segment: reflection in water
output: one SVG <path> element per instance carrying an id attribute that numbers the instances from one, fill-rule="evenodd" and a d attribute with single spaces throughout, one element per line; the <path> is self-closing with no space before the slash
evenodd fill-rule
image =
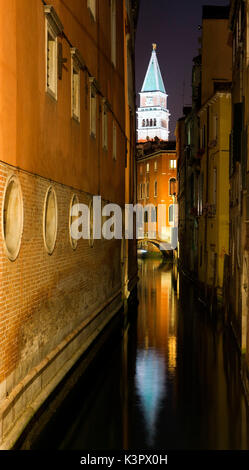
<path id="1" fill-rule="evenodd" d="M 178 276 L 174 268 L 157 260 L 144 260 L 139 262 L 139 301 L 138 312 L 130 312 L 131 321 L 124 324 L 122 337 L 119 341 L 118 331 L 98 357 L 89 374 L 81 379 L 67 400 L 35 444 L 33 448 L 88 449 L 143 449 L 147 448 L 180 449 L 249 449 L 247 410 L 240 379 L 240 368 L 239 359 L 230 330 L 217 318 L 212 318 L 195 299 L 193 286 Z"/>
<path id="2" fill-rule="evenodd" d="M 136 362 L 136 385 L 138 393 L 140 397 L 142 411 L 146 425 L 147 431 L 147 442 L 149 446 L 153 446 L 154 442 L 157 415 L 159 411 L 161 399 L 166 396 L 166 385 L 165 387 L 166 377 L 164 359 L 158 354 L 156 350 L 150 349 L 145 350 L 138 350 Z"/>
<path id="3" fill-rule="evenodd" d="M 139 297 L 139 312 L 137 329 L 138 331 L 138 348 L 136 358 L 136 374 L 135 379 L 141 410 L 146 426 L 146 439 L 148 446 L 153 447 L 155 444 L 156 425 L 160 410 L 162 399 L 167 397 L 167 364 L 165 361 L 165 350 L 168 350 L 171 365 L 169 370 L 173 374 L 176 360 L 176 350 L 172 350 L 172 339 L 168 336 L 171 325 L 176 323 L 175 312 L 172 308 L 171 283 L 171 271 L 165 270 L 165 265 L 158 260 L 148 261 L 139 263 L 142 282 L 140 286 Z M 170 310 L 170 317 L 168 314 Z"/>

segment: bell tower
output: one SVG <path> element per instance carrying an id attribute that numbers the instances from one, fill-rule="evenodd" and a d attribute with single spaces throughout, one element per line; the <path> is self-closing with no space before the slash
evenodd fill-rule
<path id="1" fill-rule="evenodd" d="M 156 44 L 152 44 L 153 47 L 151 57 L 140 94 L 140 106 L 137 112 L 138 123 L 137 138 L 138 142 L 143 142 L 147 140 L 151 140 L 157 137 L 161 140 L 165 141 L 169 141 L 169 120 L 170 114 L 167 108 L 167 100 L 168 96 L 166 92 L 159 65 L 156 52 L 157 46 Z"/>

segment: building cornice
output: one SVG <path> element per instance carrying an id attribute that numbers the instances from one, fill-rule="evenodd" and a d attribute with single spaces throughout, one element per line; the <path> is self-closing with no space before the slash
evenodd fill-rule
<path id="1" fill-rule="evenodd" d="M 154 158 L 163 154 L 165 155 L 169 154 L 169 156 L 174 155 L 176 155 L 176 150 L 172 150 L 174 149 L 170 150 L 162 150 L 156 151 L 152 153 L 145 156 L 139 157 L 137 157 L 137 162 L 142 162 L 148 160 L 150 160 Z"/>
<path id="2" fill-rule="evenodd" d="M 63 31 L 64 28 L 53 6 L 49 5 L 44 5 L 44 12 L 54 32 L 56 36 L 60 35 Z"/>
<path id="3" fill-rule="evenodd" d="M 197 115 L 200 116 L 207 108 L 213 104 L 218 101 L 219 98 L 226 97 L 226 98 L 231 97 L 231 92 L 227 91 L 223 92 L 218 91 L 220 92 L 217 92 L 207 101 L 206 102 L 201 108 L 198 112 Z"/>
<path id="4" fill-rule="evenodd" d="M 85 69 L 85 64 L 83 59 L 81 55 L 79 50 L 77 48 L 73 47 L 70 51 L 71 51 L 71 55 L 72 57 L 76 62 L 79 68 L 83 70 Z"/>

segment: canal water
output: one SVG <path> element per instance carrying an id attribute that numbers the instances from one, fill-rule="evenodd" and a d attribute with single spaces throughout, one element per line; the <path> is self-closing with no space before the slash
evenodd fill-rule
<path id="1" fill-rule="evenodd" d="M 240 378 L 239 357 L 231 330 L 216 315 L 212 317 L 198 300 L 198 294 L 186 279 L 177 277 L 173 267 L 159 259 L 139 260 L 139 305 L 137 311 L 129 312 L 129 321 L 118 331 L 113 334 L 86 374 L 82 377 L 33 445 L 34 449 L 100 450 L 159 449 L 174 450 L 183 449 L 249 449 L 248 412 Z"/>

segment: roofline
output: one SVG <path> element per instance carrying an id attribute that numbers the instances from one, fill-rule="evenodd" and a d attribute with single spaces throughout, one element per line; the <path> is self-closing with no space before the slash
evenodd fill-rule
<path id="1" fill-rule="evenodd" d="M 204 103 L 200 109 L 197 114 L 199 116 L 204 112 L 206 108 L 214 103 L 217 99 L 218 98 L 220 98 L 224 96 L 231 96 L 231 90 L 225 90 L 223 91 L 217 91 Z"/>
<path id="2" fill-rule="evenodd" d="M 154 90 L 153 89 L 154 93 L 155 91 L 159 91 L 166 94 L 166 91 L 160 68 L 157 58 L 156 50 L 153 48 L 150 59 L 148 67 L 146 73 L 141 90 L 141 92 L 152 92 L 153 91 L 144 90 L 143 89 L 145 85 L 152 63 L 153 57 L 155 57 L 157 63 L 158 69 L 158 71 L 160 75 L 163 87 L 165 91 L 159 90 L 160 89 Z M 155 73 L 157 86 L 159 86 L 158 72 L 156 75 Z M 153 64 L 154 66 L 155 68 L 155 64 Z"/>
<path id="3" fill-rule="evenodd" d="M 135 160 L 138 162 L 141 162 L 146 160 L 151 159 L 161 154 L 176 154 L 176 149 L 169 150 L 165 149 L 166 150 L 158 150 L 153 153 L 147 155 L 140 158 L 139 157 Z"/>

